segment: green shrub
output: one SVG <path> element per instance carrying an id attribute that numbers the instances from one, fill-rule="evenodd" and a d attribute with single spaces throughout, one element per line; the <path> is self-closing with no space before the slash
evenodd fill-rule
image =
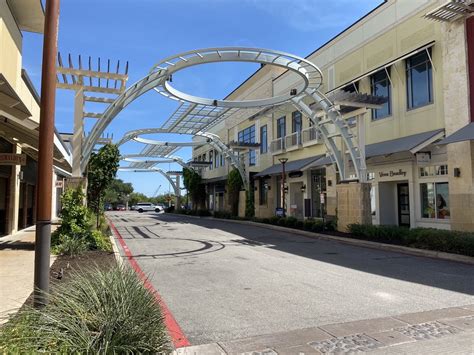
<path id="1" fill-rule="evenodd" d="M 286 226 L 292 228 L 296 226 L 298 220 L 297 219 L 297 218 L 290 216 L 291 217 L 286 217 Z"/>
<path id="2" fill-rule="evenodd" d="M 89 249 L 96 250 L 108 251 L 111 252 L 112 250 L 112 245 L 108 236 L 103 234 L 100 230 L 95 230 L 90 233 L 89 244 Z"/>
<path id="3" fill-rule="evenodd" d="M 315 221 L 311 219 L 308 219 L 303 222 L 303 229 L 309 231 L 311 231 L 313 226 L 315 222 Z"/>
<path id="4" fill-rule="evenodd" d="M 280 217 L 280 219 L 279 217 L 276 224 L 280 226 L 286 226 L 287 219 L 285 218 Z"/>
<path id="5" fill-rule="evenodd" d="M 409 229 L 404 227 L 392 226 L 387 226 L 351 224 L 348 227 L 352 236 L 356 238 L 385 243 L 396 244 L 423 249 L 474 256 L 474 233 L 425 228 L 421 228 Z"/>
<path id="6" fill-rule="evenodd" d="M 270 224 L 271 224 L 271 219 L 269 218 L 261 218 L 260 221 L 261 223 Z"/>
<path id="7" fill-rule="evenodd" d="M 197 210 L 197 214 L 195 215 L 203 217 L 208 216 L 212 216 L 212 213 L 210 211 L 206 210 Z"/>
<path id="8" fill-rule="evenodd" d="M 52 247 L 52 252 L 57 255 L 62 255 L 75 256 L 79 255 L 83 253 L 89 249 L 89 245 L 86 239 L 82 238 L 77 238 L 61 234 L 55 236 L 56 243 Z"/>
<path id="9" fill-rule="evenodd" d="M 337 229 L 337 220 L 326 220 L 324 224 L 325 226 L 325 230 L 328 231 L 336 231 Z"/>
<path id="10" fill-rule="evenodd" d="M 324 230 L 324 223 L 320 220 L 316 220 L 313 225 L 312 227 L 312 231 L 317 233 L 325 231 Z"/>
<path id="11" fill-rule="evenodd" d="M 170 349 L 162 314 L 153 294 L 145 288 L 142 282 L 131 269 L 116 267 L 105 271 L 97 268 L 85 273 L 77 272 L 66 283 L 54 285 L 49 304 L 39 310 L 27 307 L 22 308 L 10 321 L 0 328 L 0 353 L 79 353 L 89 354 L 142 353 L 168 353 Z"/>
<path id="12" fill-rule="evenodd" d="M 278 225 L 281 218 L 282 217 L 272 216 L 269 220 L 270 224 L 277 225 Z"/>
<path id="13" fill-rule="evenodd" d="M 295 227 L 299 229 L 303 229 L 304 226 L 304 222 L 301 220 L 297 220 Z"/>
<path id="14" fill-rule="evenodd" d="M 215 219 L 216 218 L 230 219 L 232 216 L 232 215 L 230 211 L 214 211 L 213 215 L 214 215 Z"/>

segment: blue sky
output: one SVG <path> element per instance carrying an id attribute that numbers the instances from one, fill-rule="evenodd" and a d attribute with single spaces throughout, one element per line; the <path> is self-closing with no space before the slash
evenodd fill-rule
<path id="1" fill-rule="evenodd" d="M 103 64 L 109 58 L 113 64 L 120 58 L 121 63 L 129 61 L 129 85 L 146 75 L 155 63 L 168 56 L 199 48 L 230 46 L 263 47 L 288 52 L 304 57 L 382 2 L 376 0 L 160 0 L 62 0 L 61 7 L 58 47 L 65 59 L 70 52 L 74 59 L 80 54 L 85 58 L 89 56 L 96 60 L 100 56 Z M 228 63 L 217 63 L 188 69 L 173 77 L 173 84 L 179 89 L 199 96 L 223 98 L 257 69 L 256 64 Z M 177 103 L 161 97 L 154 92 L 149 92 L 127 107 L 106 130 L 116 141 L 127 131 L 139 128 L 159 127 L 177 107 Z M 26 33 L 24 37 L 24 49 L 23 65 L 40 91 L 42 35 Z M 141 173 L 119 172 L 119 177 L 133 184 L 135 190 L 151 196 L 161 184 L 160 194 L 169 190 L 169 183 L 156 173 Z M 56 126 L 60 132 L 72 132 L 73 118 L 73 92 L 58 89 L 56 103 Z M 121 148 L 122 154 L 137 153 L 144 147 L 137 142 L 129 142 Z M 191 136 L 167 135 L 157 135 L 147 137 L 170 141 L 189 141 Z M 177 154 L 187 160 L 191 155 L 191 149 L 181 149 Z M 161 164 L 163 170 L 179 170 L 179 166 L 171 164 Z M 105 107 L 89 106 L 86 111 L 102 112 Z M 86 130 L 92 127 L 95 119 L 87 119 Z"/>

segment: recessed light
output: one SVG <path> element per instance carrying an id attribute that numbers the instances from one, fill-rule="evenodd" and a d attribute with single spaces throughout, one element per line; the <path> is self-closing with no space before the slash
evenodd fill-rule
<path id="1" fill-rule="evenodd" d="M 11 138 L 13 139 L 13 141 L 17 142 L 20 140 L 15 137 Z"/>

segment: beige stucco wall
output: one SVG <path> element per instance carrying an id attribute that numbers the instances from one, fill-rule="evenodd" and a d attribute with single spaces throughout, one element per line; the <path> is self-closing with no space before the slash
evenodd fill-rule
<path id="1" fill-rule="evenodd" d="M 447 135 L 452 133 L 468 124 L 470 120 L 469 90 L 465 30 L 464 22 L 455 22 L 455 23 L 443 25 L 443 32 L 445 36 L 443 55 L 445 64 L 443 68 L 444 79 L 444 98 Z M 451 221 L 452 229 L 474 231 L 474 143 L 467 141 L 447 145 L 449 174 L 449 193 L 451 208 Z M 454 168 L 459 168 L 461 172 L 461 177 L 454 177 Z"/>

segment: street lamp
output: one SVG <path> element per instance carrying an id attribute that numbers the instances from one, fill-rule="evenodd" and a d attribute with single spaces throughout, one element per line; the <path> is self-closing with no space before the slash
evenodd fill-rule
<path id="1" fill-rule="evenodd" d="M 281 188 L 282 202 L 283 213 L 283 217 L 286 217 L 285 202 L 285 165 L 288 160 L 288 158 L 280 158 L 278 159 L 282 165 L 282 184 Z"/>

